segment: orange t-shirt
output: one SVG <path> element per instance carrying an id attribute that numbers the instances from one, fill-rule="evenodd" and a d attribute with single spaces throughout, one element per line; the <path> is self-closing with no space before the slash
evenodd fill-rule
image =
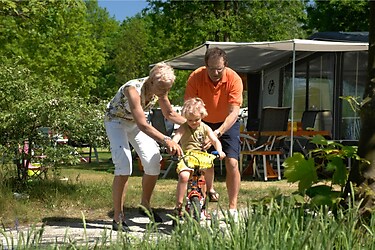
<path id="1" fill-rule="evenodd" d="M 242 102 L 243 83 L 239 75 L 233 70 L 227 67 L 225 69 L 221 80 L 220 80 L 215 87 L 214 84 L 209 77 L 206 67 L 202 66 L 191 73 L 188 80 L 184 98 L 186 100 L 190 98 L 197 97 L 201 98 L 204 102 L 208 113 L 208 116 L 203 119 L 207 122 L 214 123 L 224 122 L 229 113 L 229 104 L 234 105 L 241 106 Z"/>

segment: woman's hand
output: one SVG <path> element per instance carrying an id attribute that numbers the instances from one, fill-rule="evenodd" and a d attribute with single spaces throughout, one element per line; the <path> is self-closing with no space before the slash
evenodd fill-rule
<path id="1" fill-rule="evenodd" d="M 164 140 L 165 146 L 167 150 L 168 153 L 172 155 L 182 156 L 182 150 L 179 144 L 178 144 L 174 141 L 169 138 L 170 139 Z"/>

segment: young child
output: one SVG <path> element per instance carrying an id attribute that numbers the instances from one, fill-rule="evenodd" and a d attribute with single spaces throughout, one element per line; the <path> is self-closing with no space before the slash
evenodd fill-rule
<path id="1" fill-rule="evenodd" d="M 207 114 L 203 101 L 199 98 L 193 98 L 186 101 L 182 109 L 182 116 L 187 119 L 186 123 L 182 124 L 177 130 L 172 140 L 177 143 L 180 142 L 183 152 L 190 150 L 202 150 L 205 141 L 208 138 L 218 153 L 221 160 L 225 157 L 225 153 L 222 151 L 222 147 L 220 142 L 210 127 L 203 123 L 202 120 Z M 179 176 L 177 187 L 175 212 L 180 216 L 184 198 L 186 197 L 187 185 L 190 175 L 193 170 L 184 164 L 182 160 L 177 164 L 177 172 Z M 214 193 L 217 195 L 213 187 L 214 171 L 214 167 L 204 170 L 206 182 L 206 187 L 209 193 Z"/>

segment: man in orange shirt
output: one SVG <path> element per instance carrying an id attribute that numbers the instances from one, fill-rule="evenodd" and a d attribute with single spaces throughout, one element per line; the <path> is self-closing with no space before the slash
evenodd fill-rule
<path id="1" fill-rule="evenodd" d="M 238 162 L 240 150 L 240 143 L 239 134 L 240 132 L 238 118 L 239 110 L 242 103 L 242 99 L 243 85 L 240 76 L 234 71 L 228 67 L 227 56 L 225 52 L 216 47 L 207 50 L 205 56 L 205 65 L 192 72 L 188 80 L 184 98 L 186 100 L 193 97 L 198 97 L 202 99 L 208 112 L 208 116 L 204 118 L 204 122 L 212 128 L 215 134 L 220 140 L 223 146 L 223 150 L 227 157 L 225 158 L 226 172 L 226 183 L 229 200 L 229 210 L 234 218 L 238 218 L 237 205 L 237 201 L 240 185 L 240 175 L 238 167 Z M 210 198 L 217 198 L 217 192 L 209 194 Z M 203 149 L 207 149 L 211 146 L 208 141 Z"/>

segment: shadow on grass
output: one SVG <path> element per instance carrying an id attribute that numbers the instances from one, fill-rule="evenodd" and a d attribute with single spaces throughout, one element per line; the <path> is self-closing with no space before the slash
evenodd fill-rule
<path id="1" fill-rule="evenodd" d="M 84 170 L 88 170 L 101 172 L 112 173 L 114 172 L 114 166 L 111 158 L 104 158 L 99 156 L 99 162 L 93 161 L 91 163 L 87 162 L 82 162 L 76 165 L 68 166 L 64 166 L 64 168 L 71 169 Z M 226 174 L 225 163 L 221 167 L 219 162 L 215 162 L 215 167 L 214 165 L 215 173 L 215 181 L 221 182 L 225 182 L 225 178 Z M 133 167 L 133 171 L 132 176 L 143 176 L 143 171 L 139 167 L 139 162 L 136 155 L 133 155 L 132 161 Z M 169 172 L 165 179 L 171 179 L 175 180 L 179 178 L 176 172 L 176 163 L 172 168 Z M 159 178 L 161 179 L 164 173 L 161 173 Z M 167 162 L 166 167 L 169 167 L 169 162 Z"/>

